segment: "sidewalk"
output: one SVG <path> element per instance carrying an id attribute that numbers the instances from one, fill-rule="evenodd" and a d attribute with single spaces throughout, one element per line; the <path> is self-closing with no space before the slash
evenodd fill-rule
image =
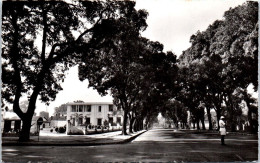
<path id="1" fill-rule="evenodd" d="M 38 140 L 38 136 L 32 136 L 30 137 L 31 141 L 27 142 L 18 142 L 18 137 L 2 137 L 2 146 L 92 146 L 96 145 L 117 144 L 121 144 L 129 142 L 136 138 L 138 136 L 145 132 L 146 132 L 146 130 L 142 130 L 142 131 L 137 132 L 127 135 L 121 135 L 121 131 L 112 132 L 100 134 L 90 135 L 69 135 L 61 134 L 57 136 L 57 134 L 55 135 L 48 135 L 44 134 L 39 137 L 39 142 Z"/>

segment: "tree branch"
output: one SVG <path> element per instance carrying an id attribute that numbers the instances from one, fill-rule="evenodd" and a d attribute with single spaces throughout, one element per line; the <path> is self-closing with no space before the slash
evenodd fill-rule
<path id="1" fill-rule="evenodd" d="M 41 57 L 42 65 L 44 65 L 45 61 L 45 55 L 46 45 L 47 29 L 48 28 L 47 23 L 47 11 L 44 10 L 44 4 L 41 5 L 43 12 L 42 11 L 43 23 L 43 33 L 42 46 L 42 50 Z"/>
<path id="2" fill-rule="evenodd" d="M 93 30 L 95 25 L 93 25 L 93 27 L 86 30 L 81 34 L 80 34 L 76 40 L 72 42 L 58 43 L 54 44 L 52 47 L 50 54 L 48 58 L 48 60 L 53 62 L 54 63 L 61 58 L 62 58 L 63 55 L 67 53 L 66 52 L 67 51 L 72 47 L 74 46 L 72 45 L 76 45 L 83 36 L 88 33 L 92 31 Z M 55 48 L 59 46 L 66 46 L 64 45 L 68 45 L 68 46 L 65 51 L 65 52 L 62 53 L 58 53 L 60 54 L 55 57 L 55 58 L 53 57 L 55 53 Z"/>
<path id="3" fill-rule="evenodd" d="M 66 51 L 69 49 L 74 45 L 78 43 L 80 40 L 82 38 L 88 33 L 92 31 L 97 24 L 100 23 L 100 22 L 103 18 L 102 14 L 106 11 L 105 9 L 101 11 L 99 15 L 99 19 L 96 22 L 91 28 L 87 29 L 76 38 L 75 41 L 71 42 L 59 43 L 57 43 L 53 45 L 49 56 L 48 59 L 50 61 L 53 63 L 61 58 L 62 58 L 62 57 L 65 53 L 66 55 Z M 54 58 L 53 57 L 55 53 L 55 48 L 59 46 L 66 46 L 64 45 L 68 45 L 68 46 L 65 51 L 65 52 L 59 54 L 59 55 Z"/>

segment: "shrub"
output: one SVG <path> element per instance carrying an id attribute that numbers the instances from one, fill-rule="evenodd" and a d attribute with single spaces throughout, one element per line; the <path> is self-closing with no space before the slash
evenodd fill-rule
<path id="1" fill-rule="evenodd" d="M 59 127 L 58 130 L 59 133 L 65 133 L 66 132 L 66 128 L 64 127 Z"/>

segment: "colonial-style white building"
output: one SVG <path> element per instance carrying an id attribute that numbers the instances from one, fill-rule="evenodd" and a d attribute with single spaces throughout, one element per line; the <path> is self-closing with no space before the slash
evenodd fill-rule
<path id="1" fill-rule="evenodd" d="M 85 102 L 80 103 L 77 102 L 73 103 L 67 103 L 67 123 L 69 123 L 73 126 L 85 126 L 90 124 L 93 125 L 106 125 L 105 123 L 112 125 L 121 125 L 123 121 L 123 112 L 121 109 L 117 109 L 115 105 L 113 105 L 112 101 L 111 103 L 107 102 Z"/>

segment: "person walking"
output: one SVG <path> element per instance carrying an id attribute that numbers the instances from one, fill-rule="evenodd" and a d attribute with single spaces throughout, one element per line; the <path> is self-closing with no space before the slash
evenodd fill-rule
<path id="1" fill-rule="evenodd" d="M 225 145 L 224 139 L 226 134 L 226 132 L 225 123 L 223 119 L 224 119 L 224 116 L 221 116 L 220 119 L 219 123 L 220 129 L 219 129 L 221 137 L 221 144 L 224 145 Z"/>

